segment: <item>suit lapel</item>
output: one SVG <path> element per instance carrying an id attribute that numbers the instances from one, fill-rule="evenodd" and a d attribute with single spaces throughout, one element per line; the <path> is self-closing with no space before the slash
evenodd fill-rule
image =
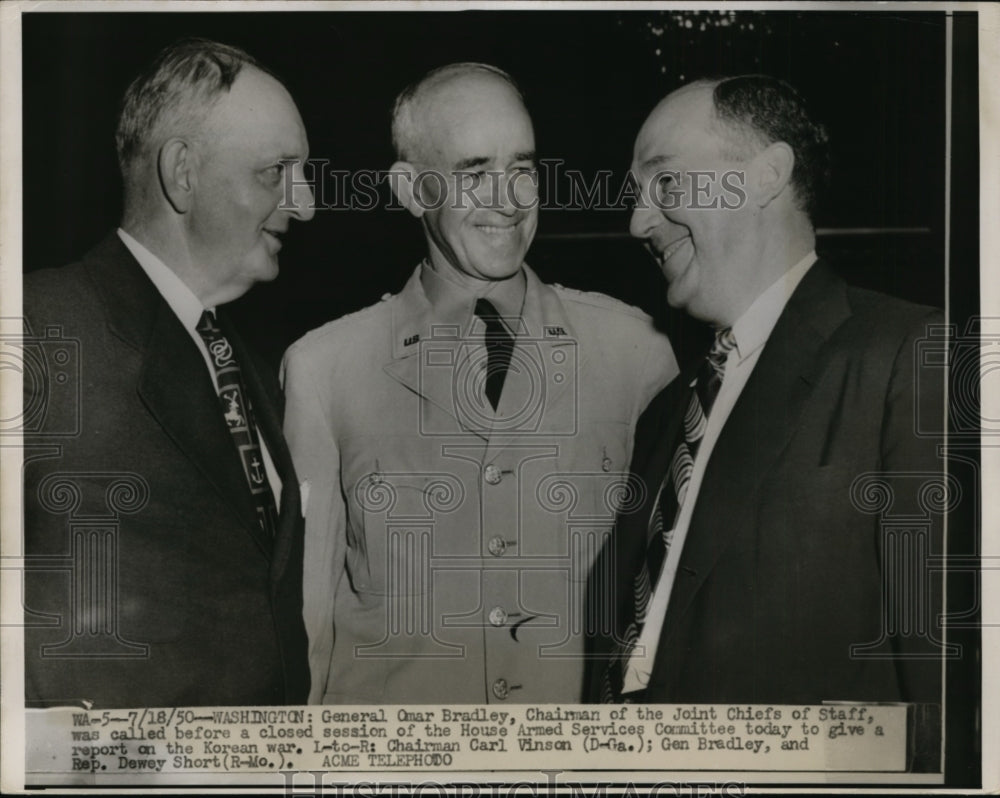
<path id="1" fill-rule="evenodd" d="M 472 384 L 472 380 L 462 380 L 461 375 L 465 372 L 470 354 L 470 343 L 460 337 L 452 338 L 437 337 L 431 342 L 422 341 L 412 346 L 412 351 L 383 365 L 383 369 L 391 377 L 450 417 L 454 421 L 456 431 L 473 433 L 486 440 L 487 433 L 483 426 L 467 423 L 460 412 L 459 403 L 468 401 L 467 397 L 457 396 L 455 391 Z M 421 413 L 432 412 L 428 409 L 422 409 Z"/>
<path id="2" fill-rule="evenodd" d="M 266 555 L 270 555 L 271 547 L 257 522 L 243 473 L 233 449 L 233 442 L 223 420 L 218 398 L 207 367 L 195 343 L 117 236 L 112 233 L 88 258 L 95 274 L 95 282 L 104 301 L 109 326 L 114 334 L 141 353 L 143 361 L 137 384 L 138 395 L 168 436 L 218 492 Z"/>
<path id="3" fill-rule="evenodd" d="M 486 432 L 481 426 L 464 424 L 458 403 L 463 399 L 455 395 L 456 388 L 461 388 L 461 378 L 470 353 L 470 343 L 466 338 L 468 331 L 459 325 L 445 325 L 438 321 L 420 282 L 421 267 L 417 267 L 400 293 L 392 301 L 392 357 L 382 366 L 385 373 L 453 419 L 456 432 L 471 432 L 486 440 Z M 429 408 L 421 407 L 421 413 L 434 412 Z"/>
<path id="4" fill-rule="evenodd" d="M 654 398 L 637 423 L 631 474 L 640 480 L 644 498 L 633 512 L 618 516 L 614 533 L 617 565 L 617 611 L 621 621 L 631 620 L 634 601 L 632 590 L 634 578 L 646 553 L 648 542 L 648 525 L 660 486 L 665 478 L 683 418 L 683 406 L 690 392 L 688 386 L 692 378 L 691 374 L 682 374 L 676 378 Z"/>
<path id="5" fill-rule="evenodd" d="M 691 577 L 675 581 L 661 643 L 666 643 L 723 552 L 737 534 L 755 523 L 761 485 L 800 424 L 800 416 L 825 364 L 820 352 L 831 335 L 850 314 L 844 283 L 820 262 L 809 270 L 779 318 L 712 451 L 701 486 L 678 569 Z"/>
<path id="6" fill-rule="evenodd" d="M 516 344 L 495 425 L 491 425 L 488 411 L 468 414 L 460 406 L 475 401 L 475 397 L 457 394 L 477 384 L 474 379 L 466 379 L 470 356 L 480 343 L 468 337 L 469 331 L 457 325 L 449 326 L 440 323 L 423 291 L 419 267 L 393 302 L 392 313 L 393 358 L 382 366 L 387 374 L 452 418 L 457 431 L 473 433 L 502 447 L 515 441 L 519 430 L 530 430 L 534 436 L 551 428 L 561 429 L 575 408 L 567 399 L 575 397 L 576 379 L 583 364 L 573 331 L 558 295 L 525 265 L 526 292 L 520 327 L 517 331 Z M 537 407 L 537 415 L 532 418 L 530 410 Z"/>

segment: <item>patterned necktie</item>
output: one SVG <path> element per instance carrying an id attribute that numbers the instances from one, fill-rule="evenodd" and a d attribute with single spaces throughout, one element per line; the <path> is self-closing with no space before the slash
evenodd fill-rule
<path id="1" fill-rule="evenodd" d="M 248 483 L 259 523 L 263 531 L 269 536 L 273 536 L 277 525 L 277 512 L 273 494 L 265 469 L 252 410 L 239 365 L 234 355 L 231 344 L 217 325 L 213 315 L 205 310 L 195 328 L 206 344 L 217 383 L 224 419 L 242 463 L 244 474 Z"/>
<path id="2" fill-rule="evenodd" d="M 672 541 L 676 515 L 686 496 L 698 448 L 705 432 L 708 417 L 720 389 L 729 352 L 737 345 L 730 327 L 717 332 L 710 351 L 700 367 L 692 388 L 679 438 L 649 521 L 646 555 L 633 582 L 633 615 L 617 648 L 616 655 L 609 663 L 602 688 L 602 702 L 611 703 L 616 702 L 626 665 L 637 642 L 648 610 L 654 584 L 653 580 L 658 578 Z"/>
<path id="3" fill-rule="evenodd" d="M 486 326 L 484 337 L 487 351 L 487 368 L 485 386 L 485 395 L 495 411 L 497 409 L 514 347 L 514 340 L 504 324 L 495 306 L 486 299 L 479 298 L 475 306 L 475 315 L 482 319 Z"/>

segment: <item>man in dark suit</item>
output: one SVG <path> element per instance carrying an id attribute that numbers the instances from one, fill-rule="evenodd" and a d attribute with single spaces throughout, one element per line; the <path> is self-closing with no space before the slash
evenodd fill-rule
<path id="1" fill-rule="evenodd" d="M 185 40 L 166 49 L 126 91 L 116 137 L 125 190 L 122 226 L 76 264 L 25 275 L 26 360 L 39 365 L 25 380 L 26 703 L 29 707 L 69 704 L 96 707 L 304 703 L 309 685 L 305 635 L 301 617 L 302 519 L 299 486 L 282 433 L 277 378 L 249 353 L 219 306 L 242 295 L 253 283 L 277 276 L 277 255 L 291 218 L 311 219 L 311 193 L 301 176 L 308 140 L 294 101 L 279 81 L 241 50 L 205 40 Z"/>
<path id="2" fill-rule="evenodd" d="M 928 554 L 940 554 L 940 517 L 927 497 L 944 482 L 935 438 L 919 431 L 941 428 L 943 390 L 940 371 L 915 368 L 915 344 L 938 318 L 933 310 L 846 285 L 816 254 L 812 215 L 827 166 L 827 135 L 810 117 L 800 96 L 788 84 L 762 75 L 692 83 L 669 95 L 653 110 L 637 137 L 632 168 L 643 192 L 631 219 L 631 233 L 645 242 L 667 278 L 669 303 L 714 327 L 716 342 L 695 373 L 683 374 L 653 400 L 637 425 L 632 471 L 642 484 L 635 511 L 619 517 L 603 580 L 597 568 L 593 582 L 599 607 L 612 608 L 611 634 L 598 641 L 589 679 L 591 700 L 642 702 L 815 703 L 831 700 L 940 702 L 941 649 L 933 624 L 940 610 L 940 584 L 926 566 Z M 900 516 L 910 525 L 887 524 Z"/>

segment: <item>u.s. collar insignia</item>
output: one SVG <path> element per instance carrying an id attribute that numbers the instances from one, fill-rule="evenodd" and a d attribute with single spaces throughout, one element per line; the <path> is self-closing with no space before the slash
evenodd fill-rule
<path id="1" fill-rule="evenodd" d="M 420 338 L 420 334 L 414 334 L 404 339 L 404 346 L 411 346 L 419 342 Z"/>
<path id="2" fill-rule="evenodd" d="M 561 326 L 545 326 L 545 333 L 547 337 L 558 337 L 566 335 L 565 329 Z"/>

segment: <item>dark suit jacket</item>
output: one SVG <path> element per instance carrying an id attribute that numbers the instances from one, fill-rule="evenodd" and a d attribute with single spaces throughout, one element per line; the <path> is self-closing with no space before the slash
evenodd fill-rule
<path id="1" fill-rule="evenodd" d="M 784 309 L 711 454 L 686 537 L 645 700 L 650 702 L 817 703 L 825 700 L 940 701 L 940 664 L 939 652 L 932 626 L 940 609 L 940 580 L 923 569 L 918 598 L 904 598 L 904 606 L 890 604 L 884 594 L 901 587 L 915 559 L 888 579 L 900 559 L 893 543 L 921 539 L 933 555 L 941 552 L 941 516 L 930 511 L 919 486 L 929 480 L 940 484 L 943 464 L 935 452 L 939 439 L 915 431 L 942 429 L 942 369 L 915 369 L 915 343 L 938 318 L 930 309 L 848 286 L 820 261 L 808 272 Z M 619 629 L 627 622 L 633 576 L 645 552 L 647 524 L 657 490 L 664 477 L 688 399 L 690 378 L 680 377 L 655 398 L 637 425 L 632 472 L 646 484 L 646 498 L 635 512 L 620 516 L 603 567 L 616 576 L 617 589 L 595 576 L 591 586 L 601 607 L 613 600 Z M 856 477 L 878 471 L 892 492 L 889 515 L 912 514 L 910 528 L 923 531 L 887 539 L 876 506 L 886 493 L 850 489 Z M 920 615 L 928 634 L 887 625 L 900 611 Z M 589 698 L 597 701 L 604 662 L 591 662 Z M 600 658 L 611 649 L 610 638 L 599 636 L 592 651 Z M 852 653 L 852 645 L 879 644 Z"/>
<path id="2" fill-rule="evenodd" d="M 256 521 L 247 485 L 206 364 L 198 348 L 116 234 L 110 236 L 79 263 L 24 276 L 24 310 L 31 337 L 25 349 L 25 408 L 26 700 L 29 706 L 85 701 L 100 707 L 305 703 L 308 687 L 306 644 L 301 614 L 302 522 L 298 482 L 280 430 L 279 392 L 275 376 L 261 369 L 230 328 L 226 330 L 238 355 L 259 427 L 283 482 L 279 528 L 274 541 L 265 537 Z"/>

